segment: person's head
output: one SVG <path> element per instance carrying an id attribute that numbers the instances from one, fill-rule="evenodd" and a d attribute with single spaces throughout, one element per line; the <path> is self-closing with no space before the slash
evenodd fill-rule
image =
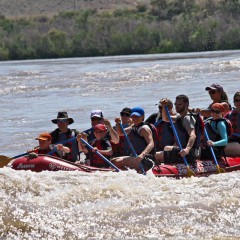
<path id="1" fill-rule="evenodd" d="M 36 138 L 34 139 L 39 141 L 39 148 L 42 149 L 48 149 L 51 143 L 52 139 L 51 135 L 47 132 L 43 132 Z"/>
<path id="2" fill-rule="evenodd" d="M 228 112 L 230 111 L 230 108 L 228 103 L 226 102 L 222 102 L 221 105 L 223 106 L 224 110 L 222 114 L 223 114 L 223 116 Z"/>
<path id="3" fill-rule="evenodd" d="M 211 117 L 212 115 L 213 119 L 216 119 L 221 118 L 224 111 L 224 106 L 220 103 L 214 103 L 211 107 Z"/>
<path id="4" fill-rule="evenodd" d="M 93 127 L 98 124 L 103 123 L 103 114 L 102 110 L 93 110 L 90 115 L 91 123 L 92 127 Z"/>
<path id="5" fill-rule="evenodd" d="M 178 95 L 176 98 L 175 105 L 176 112 L 180 114 L 183 114 L 184 112 L 187 113 L 189 105 L 189 99 L 186 95 L 180 94 L 182 95 Z"/>
<path id="6" fill-rule="evenodd" d="M 142 108 L 138 106 L 133 108 L 132 107 L 131 114 L 132 115 L 130 115 L 134 124 L 137 125 L 141 124 L 144 120 L 145 113 L 143 108 Z"/>
<path id="7" fill-rule="evenodd" d="M 210 87 L 206 87 L 205 90 L 208 91 L 209 94 L 211 98 L 214 102 L 220 102 L 218 103 L 224 102 L 222 101 L 228 102 L 228 98 L 226 93 L 223 89 L 223 88 L 220 84 L 216 83 L 213 83 Z"/>
<path id="8" fill-rule="evenodd" d="M 94 134 L 97 140 L 99 140 L 103 138 L 104 138 L 107 133 L 107 129 L 105 125 L 103 124 L 97 124 L 93 127 L 94 131 Z"/>
<path id="9" fill-rule="evenodd" d="M 63 132 L 67 130 L 68 126 L 69 125 L 73 123 L 75 121 L 71 118 L 69 118 L 67 112 L 63 111 L 64 112 L 58 112 L 57 118 L 52 120 L 53 123 L 58 125 L 58 127 L 62 132 L 63 130 Z"/>
<path id="10" fill-rule="evenodd" d="M 164 98 L 166 100 L 167 102 L 168 111 L 169 109 L 170 111 L 173 107 L 173 104 L 171 100 L 167 98 Z M 161 100 L 164 100 L 163 99 L 162 97 L 162 99 L 160 99 L 160 100 L 158 104 L 155 105 L 157 105 L 160 112 L 162 111 L 162 107 Z"/>
<path id="11" fill-rule="evenodd" d="M 235 93 L 233 99 L 234 104 L 237 110 L 240 110 L 240 91 L 239 91 Z"/>
<path id="12" fill-rule="evenodd" d="M 127 107 L 125 107 L 125 109 L 124 107 L 120 113 L 121 118 L 122 122 L 123 125 L 129 123 L 129 121 L 131 113 L 131 109 Z"/>

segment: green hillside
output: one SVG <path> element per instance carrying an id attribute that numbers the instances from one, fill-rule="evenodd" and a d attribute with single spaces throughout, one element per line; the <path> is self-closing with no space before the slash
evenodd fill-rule
<path id="1" fill-rule="evenodd" d="M 33 14 L 20 18 L 8 17 L 2 14 L 0 18 L 0 60 L 72 57 L 97 56 L 137 54 L 183 52 L 240 49 L 240 29 L 239 25 L 240 9 L 240 1 L 230 0 L 195 0 L 152 0 L 150 1 L 139 1 L 134 5 L 120 5 L 116 8 L 100 9 L 95 6 L 95 8 L 80 10 L 63 11 L 55 15 L 47 14 L 33 16 Z M 91 0 L 92 4 L 97 1 Z"/>

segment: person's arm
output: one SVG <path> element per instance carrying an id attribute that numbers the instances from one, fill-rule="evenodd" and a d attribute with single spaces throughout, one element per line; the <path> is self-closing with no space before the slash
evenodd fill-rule
<path id="1" fill-rule="evenodd" d="M 82 133 L 77 135 L 77 139 L 78 143 L 79 152 L 84 152 L 84 154 L 87 154 L 88 153 L 88 149 L 84 146 L 81 140 L 82 137 L 86 142 L 87 140 L 87 134 L 83 132 Z"/>
<path id="2" fill-rule="evenodd" d="M 183 120 L 183 124 L 189 136 L 188 143 L 187 141 L 187 146 L 183 149 L 179 153 L 181 157 L 188 155 L 193 146 L 195 142 L 196 138 L 195 126 L 195 122 L 191 116 L 185 116 Z"/>
<path id="3" fill-rule="evenodd" d="M 124 136 L 124 134 L 120 126 L 121 121 L 120 117 L 116 118 L 115 117 L 116 127 L 116 128 L 118 136 Z M 132 128 L 132 126 L 131 126 L 124 128 L 124 131 L 127 133 L 125 134 L 129 134 Z"/>
<path id="4" fill-rule="evenodd" d="M 116 144 L 120 143 L 119 142 L 119 136 L 117 132 L 118 131 L 115 131 L 113 127 L 111 125 L 110 121 L 108 119 L 104 119 L 104 124 L 106 125 L 109 132 L 109 134 L 113 143 Z"/>
<path id="5" fill-rule="evenodd" d="M 195 111 L 196 113 L 200 113 L 201 115 L 202 116 L 206 118 L 212 117 L 211 116 L 211 111 L 208 109 L 204 109 L 196 108 Z"/>
<path id="6" fill-rule="evenodd" d="M 220 147 L 222 146 L 226 146 L 228 142 L 227 129 L 225 124 L 224 121 L 219 121 L 217 127 L 219 135 L 220 133 L 221 139 L 221 140 L 213 142 L 212 146 Z"/>
<path id="7" fill-rule="evenodd" d="M 161 111 L 162 119 L 165 122 L 170 122 L 170 121 L 167 114 L 165 107 L 166 105 L 167 107 L 168 101 L 166 99 L 162 99 L 160 102 L 163 107 L 162 108 L 162 113 Z M 170 110 L 168 109 L 173 122 L 177 122 L 176 121 L 178 117 L 178 115 L 172 111 L 172 109 Z"/>
<path id="8" fill-rule="evenodd" d="M 58 151 L 62 151 L 64 153 L 70 153 L 70 149 L 68 147 L 61 145 L 63 144 L 59 144 L 56 146 Z"/>
<path id="9" fill-rule="evenodd" d="M 112 156 L 113 155 L 112 146 L 111 148 L 111 144 L 107 139 L 105 143 L 104 141 L 104 148 L 107 148 L 104 150 L 98 150 L 98 152 L 105 156 Z"/>
<path id="10" fill-rule="evenodd" d="M 140 134 L 145 140 L 147 144 L 146 148 L 142 151 L 142 153 L 137 156 L 140 157 L 142 159 L 148 154 L 151 152 L 154 147 L 154 143 L 151 129 L 147 126 L 143 126 L 140 132 Z"/>

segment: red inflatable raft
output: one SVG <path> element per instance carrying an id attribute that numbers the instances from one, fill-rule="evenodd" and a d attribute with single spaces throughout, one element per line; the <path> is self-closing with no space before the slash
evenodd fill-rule
<path id="1" fill-rule="evenodd" d="M 77 171 L 90 172 L 88 173 L 99 171 L 103 172 L 110 171 L 116 171 L 113 169 L 107 168 L 97 168 L 88 166 L 81 164 L 75 164 L 55 157 L 44 155 L 40 155 L 32 160 L 27 156 L 25 156 L 15 159 L 11 162 L 10 167 L 16 170 L 29 170 L 37 172 L 46 171 Z M 165 176 L 166 177 L 173 177 L 178 178 L 187 176 L 187 170 L 185 164 L 178 164 L 172 165 L 160 164 L 162 165 L 155 166 L 152 170 L 153 174 L 159 177 Z M 195 173 L 196 176 L 206 176 L 217 173 L 217 169 L 213 161 L 209 160 L 202 161 L 198 160 L 197 161 L 195 166 L 191 166 L 191 170 Z M 227 157 L 226 160 L 223 158 L 218 161 L 220 168 L 225 170 L 225 172 L 228 172 L 240 170 L 240 157 Z"/>

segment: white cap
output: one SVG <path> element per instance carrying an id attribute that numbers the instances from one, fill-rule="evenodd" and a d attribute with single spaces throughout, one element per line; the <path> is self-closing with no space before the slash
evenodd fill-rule
<path id="1" fill-rule="evenodd" d="M 103 118 L 103 112 L 100 110 L 93 110 L 91 113 L 90 118 L 96 117 L 101 118 Z"/>

